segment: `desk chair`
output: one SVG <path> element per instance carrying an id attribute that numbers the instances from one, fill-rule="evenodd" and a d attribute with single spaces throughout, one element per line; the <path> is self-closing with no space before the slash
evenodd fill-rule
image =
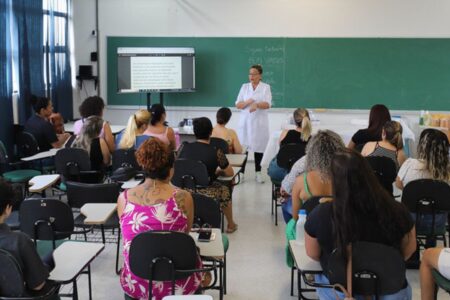
<path id="1" fill-rule="evenodd" d="M 298 144 L 292 143 L 282 145 L 276 157 L 277 161 L 277 165 L 282 168 L 289 172 L 296 161 L 305 155 L 306 146 L 304 143 Z M 281 181 L 275 181 L 271 179 L 272 183 L 272 191 L 271 212 L 273 216 L 275 213 L 275 225 L 278 226 L 278 209 L 281 205 L 278 201 L 279 196 L 279 192 L 281 185 Z"/>
<path id="2" fill-rule="evenodd" d="M 393 160 L 387 157 L 377 156 L 369 156 L 365 158 L 369 163 L 380 183 L 389 193 L 389 194 L 393 195 L 393 182 L 395 181 L 397 174 L 397 168 Z"/>
<path id="3" fill-rule="evenodd" d="M 396 293 L 405 287 L 406 279 L 406 271 L 404 259 L 399 250 L 392 247 L 381 244 L 369 242 L 357 242 L 352 244 L 352 285 L 353 295 L 374 296 L 376 300 L 381 296 Z M 328 264 L 329 274 L 326 274 L 331 284 L 321 284 L 311 280 L 309 275 L 315 275 L 317 272 L 302 271 L 303 280 L 308 285 L 318 288 L 333 288 L 333 283 L 339 283 L 346 288 L 346 278 L 347 264 L 341 252 L 336 249 L 330 256 Z"/>
<path id="4" fill-rule="evenodd" d="M 192 195 L 194 202 L 194 224 L 201 226 L 206 223 L 210 225 L 213 228 L 222 228 L 223 233 L 223 215 L 221 212 L 219 203 L 213 199 L 204 195 L 196 193 L 193 193 Z M 226 294 L 226 269 L 227 263 L 226 258 L 226 254 L 229 248 L 229 240 L 227 234 L 222 234 L 222 240 L 224 248 L 224 256 L 223 260 L 219 260 L 220 276 L 219 282 L 223 282 L 223 286 L 224 294 Z"/>
<path id="5" fill-rule="evenodd" d="M 0 140 L 0 173 L 3 178 L 8 182 L 12 184 L 14 189 L 21 191 L 17 193 L 17 199 L 16 203 L 13 207 L 12 215 L 5 221 L 12 230 L 18 230 L 20 225 L 18 217 L 18 212 L 21 203 L 25 196 L 28 195 L 28 184 L 29 180 L 36 176 L 41 175 L 41 171 L 30 169 L 16 169 L 22 165 L 22 162 L 11 162 L 5 147 L 3 143 Z M 9 169 L 14 168 L 14 171 Z"/>
<path id="6" fill-rule="evenodd" d="M 17 138 L 17 150 L 19 157 L 26 157 L 34 155 L 40 152 L 41 151 L 37 142 L 34 136 L 30 133 L 25 131 L 22 131 L 18 133 Z"/>
<path id="7" fill-rule="evenodd" d="M 68 205 L 58 199 L 44 198 L 32 198 L 23 202 L 20 209 L 20 230 L 25 233 L 33 239 L 40 255 L 43 256 L 54 250 L 73 234 L 82 234 L 86 237 L 86 233 L 92 231 L 92 227 L 82 230 L 75 231 L 74 226 L 74 220 L 72 211 Z M 91 274 L 89 265 L 87 269 L 83 274 L 88 274 L 89 295 L 89 299 L 92 299 Z M 44 243 L 41 241 L 51 241 L 51 247 Z M 77 278 L 73 279 L 74 290 L 76 290 L 76 282 Z"/>
<path id="8" fill-rule="evenodd" d="M 32 296 L 27 293 L 26 288 L 24 284 L 24 277 L 20 266 L 16 259 L 7 251 L 0 249 L 0 300 L 47 300 L 54 299 L 58 293 L 60 286 L 56 284 L 51 287 L 45 294 L 37 296 Z"/>
<path id="9" fill-rule="evenodd" d="M 211 144 L 214 148 L 222 150 L 223 153 L 225 154 L 229 154 L 229 146 L 227 142 L 224 139 L 215 137 L 211 137 L 210 140 L 210 146 Z"/>
<path id="10" fill-rule="evenodd" d="M 112 170 L 113 172 L 119 168 L 122 167 L 131 167 L 137 171 L 141 170 L 141 168 L 138 164 L 136 160 L 135 153 L 135 149 L 133 148 L 129 148 L 131 149 L 117 149 L 113 152 L 112 157 Z"/>
<path id="11" fill-rule="evenodd" d="M 196 264 L 198 257 L 197 249 L 194 241 L 191 236 L 181 232 L 165 231 L 147 231 L 139 234 L 134 237 L 131 243 L 129 253 L 129 259 L 130 269 L 135 275 L 148 280 L 149 300 L 152 300 L 152 291 L 153 281 L 172 281 L 172 295 L 175 295 L 175 280 L 186 278 L 194 273 L 212 271 L 214 272 L 214 281 L 210 286 L 216 285 L 217 273 L 217 268 L 215 260 L 211 259 L 213 263 L 211 267 L 196 269 Z"/>
<path id="12" fill-rule="evenodd" d="M 72 181 L 90 183 L 98 183 L 103 181 L 104 177 L 104 173 L 100 171 L 91 170 L 91 166 L 89 154 L 86 150 L 78 148 L 63 148 L 56 153 L 55 158 L 55 165 L 57 173 L 61 174 L 64 182 L 68 181 Z"/>
<path id="13" fill-rule="evenodd" d="M 113 183 L 105 183 L 93 184 L 69 181 L 66 183 L 67 187 L 67 198 L 69 206 L 76 212 L 86 203 L 116 203 L 119 195 L 120 185 Z M 113 234 L 116 228 L 118 230 L 117 245 L 116 260 L 115 269 L 117 274 L 119 274 L 119 261 L 120 239 L 121 232 L 120 231 L 119 219 L 117 214 L 113 214 L 106 222 L 106 223 L 99 226 L 101 231 L 103 244 L 106 244 L 105 229 L 111 229 Z M 85 215 L 79 214 L 75 219 L 75 226 L 83 228 L 87 227 L 84 223 Z M 97 225 L 93 227 L 99 227 Z"/>
<path id="14" fill-rule="evenodd" d="M 447 245 L 447 241 L 445 236 L 446 232 L 445 226 L 441 228 L 435 228 L 435 220 L 436 214 L 450 212 L 450 203 L 449 199 L 450 191 L 450 186 L 445 182 L 429 179 L 420 179 L 408 183 L 404 188 L 401 201 L 405 204 L 409 211 L 416 214 L 416 232 L 419 246 L 425 247 L 423 240 L 427 238 L 438 239 L 443 241 L 445 248 Z M 424 215 L 430 215 L 432 219 L 431 225 L 429 230 L 420 230 L 420 217 Z"/>
<path id="15" fill-rule="evenodd" d="M 177 159 L 174 164 L 174 174 L 171 180 L 173 185 L 182 188 L 187 188 L 192 189 L 195 193 L 199 187 L 206 187 L 210 185 L 210 181 L 206 166 L 202 162 L 188 159 Z"/>
<path id="16" fill-rule="evenodd" d="M 450 280 L 441 275 L 436 269 L 433 269 L 432 271 L 432 275 L 436 284 L 435 292 L 435 296 L 434 299 L 437 300 L 438 289 L 440 288 L 447 292 L 449 295 L 450 293 Z"/>

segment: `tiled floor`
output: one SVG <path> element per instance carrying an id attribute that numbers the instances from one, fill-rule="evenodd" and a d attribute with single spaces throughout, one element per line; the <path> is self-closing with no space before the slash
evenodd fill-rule
<path id="1" fill-rule="evenodd" d="M 279 225 L 275 226 L 270 213 L 270 194 L 271 186 L 268 178 L 265 184 L 257 184 L 254 180 L 254 174 L 251 163 L 247 169 L 244 182 L 236 187 L 233 194 L 233 208 L 236 221 L 239 225 L 239 229 L 234 233 L 229 235 L 230 243 L 230 248 L 227 255 L 228 271 L 228 293 L 224 298 L 230 300 L 289 299 L 297 299 L 289 295 L 290 279 L 290 270 L 285 263 L 285 245 L 286 241 L 284 233 L 285 226 L 279 211 Z M 106 248 L 92 264 L 93 299 L 123 299 L 123 294 L 119 282 L 119 277 L 114 273 L 115 249 L 115 244 L 107 244 Z M 420 299 L 419 280 L 418 271 L 409 270 L 407 274 L 409 281 L 413 288 L 413 299 Z M 88 299 L 86 275 L 79 278 L 79 287 L 80 299 Z M 440 291 L 438 299 L 448 299 L 448 295 Z M 215 299 L 219 299 L 217 291 L 211 291 L 206 293 L 212 295 Z M 65 289 L 69 289 L 68 285 Z"/>

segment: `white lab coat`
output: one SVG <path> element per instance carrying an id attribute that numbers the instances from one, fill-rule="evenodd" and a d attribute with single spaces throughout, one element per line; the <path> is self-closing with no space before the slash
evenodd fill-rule
<path id="1" fill-rule="evenodd" d="M 250 105 L 241 110 L 238 132 L 238 136 L 241 144 L 247 146 L 250 151 L 263 153 L 269 140 L 269 124 L 268 109 L 258 109 L 254 112 L 250 113 Z M 270 85 L 260 82 L 254 91 L 251 83 L 246 83 L 242 85 L 236 103 L 245 101 L 251 98 L 258 102 L 267 102 L 271 106 L 272 97 Z"/>

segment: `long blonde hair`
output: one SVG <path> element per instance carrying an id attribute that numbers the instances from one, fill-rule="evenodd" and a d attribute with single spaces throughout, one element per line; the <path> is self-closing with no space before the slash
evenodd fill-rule
<path id="1" fill-rule="evenodd" d="M 151 117 L 151 113 L 144 109 L 141 109 L 134 114 L 130 116 L 126 127 L 122 135 L 121 139 L 119 143 L 119 149 L 128 149 L 134 147 L 136 139 L 138 129 L 145 125 L 149 124 Z"/>
<path id="2" fill-rule="evenodd" d="M 425 161 L 426 166 L 427 170 L 431 173 L 433 179 L 438 180 L 449 182 L 450 180 L 450 168 L 449 155 L 448 155 L 450 147 L 449 142 L 446 135 L 442 132 L 438 130 L 434 129 L 426 129 L 421 133 L 417 149 L 418 159 Z"/>
<path id="3" fill-rule="evenodd" d="M 74 141 L 71 147 L 76 148 L 80 148 L 85 150 L 90 153 L 91 144 L 93 139 L 98 138 L 100 134 L 103 127 L 103 122 L 104 122 L 102 118 L 98 116 L 90 116 L 84 120 L 83 126 L 79 134 Z"/>
<path id="4" fill-rule="evenodd" d="M 294 120 L 297 126 L 298 127 L 302 129 L 301 134 L 301 139 L 304 141 L 308 141 L 311 135 L 312 129 L 311 123 L 308 111 L 306 109 L 302 108 L 298 108 L 294 111 L 293 116 Z"/>

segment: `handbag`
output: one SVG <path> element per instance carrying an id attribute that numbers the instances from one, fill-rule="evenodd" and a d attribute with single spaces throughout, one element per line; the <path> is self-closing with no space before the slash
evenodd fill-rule
<path id="1" fill-rule="evenodd" d="M 342 300 L 336 291 L 338 290 L 342 292 L 344 296 L 343 300 L 355 300 L 352 295 L 352 276 L 353 278 L 352 269 L 352 247 L 350 244 L 347 248 L 347 260 L 346 271 L 347 285 L 346 289 L 343 285 L 339 284 L 335 284 L 333 285 L 333 289 L 335 294 L 336 300 Z"/>

